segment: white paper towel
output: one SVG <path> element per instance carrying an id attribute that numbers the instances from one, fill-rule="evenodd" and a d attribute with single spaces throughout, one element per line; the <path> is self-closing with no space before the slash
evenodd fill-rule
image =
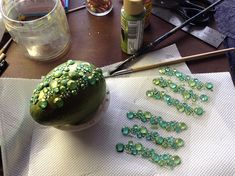
<path id="1" fill-rule="evenodd" d="M 37 124 L 32 121 L 29 114 L 29 100 L 33 89 L 38 82 L 37 80 L 4 79 L 0 79 L 0 109 L 2 144 L 2 151 L 5 175 L 54 176 L 72 176 L 97 175 L 132 176 L 136 175 L 147 176 L 170 175 L 209 175 L 215 176 L 223 175 L 230 176 L 235 175 L 235 139 L 234 135 L 235 117 L 235 91 L 229 73 L 216 73 L 212 74 L 202 74 L 194 76 L 205 81 L 211 80 L 215 85 L 215 87 L 210 105 L 206 106 L 206 114 L 200 118 L 189 117 L 176 111 L 162 102 L 153 101 L 146 98 L 145 91 L 152 86 L 151 80 L 155 77 L 118 78 L 112 79 L 108 79 L 107 83 L 110 90 L 110 104 L 107 112 L 102 115 L 101 121 L 94 126 L 81 132 L 67 132 L 58 130 L 51 127 L 44 127 Z M 177 151 L 171 150 L 164 150 L 147 141 L 128 137 L 123 137 L 121 133 L 121 128 L 126 125 L 141 124 L 139 121 L 129 121 L 126 117 L 126 112 L 139 109 L 148 110 L 156 115 L 160 115 L 167 120 L 176 120 L 186 122 L 189 127 L 188 130 L 179 134 L 169 133 L 160 129 L 159 133 L 165 136 L 171 135 L 180 137 L 185 140 L 185 146 Z M 117 153 L 115 150 L 116 143 L 120 142 L 127 143 L 128 140 L 138 141 L 151 148 L 155 148 L 160 153 L 168 152 L 179 155 L 182 159 L 182 164 L 173 170 L 162 168 L 144 159 L 123 153 Z"/>

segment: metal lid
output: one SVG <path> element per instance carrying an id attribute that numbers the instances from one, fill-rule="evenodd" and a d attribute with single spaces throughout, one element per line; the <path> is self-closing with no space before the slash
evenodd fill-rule
<path id="1" fill-rule="evenodd" d="M 142 0 L 124 0 L 124 9 L 128 15 L 136 15 L 141 14 L 144 10 L 144 4 Z"/>

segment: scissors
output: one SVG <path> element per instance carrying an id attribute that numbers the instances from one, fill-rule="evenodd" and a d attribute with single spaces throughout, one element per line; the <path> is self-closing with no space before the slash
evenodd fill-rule
<path id="1" fill-rule="evenodd" d="M 199 0 L 201 1 L 193 0 L 154 0 L 153 3 L 153 5 L 169 9 L 175 12 L 180 15 L 180 16 L 186 20 L 189 19 L 204 9 L 208 6 L 212 4 L 211 3 L 209 0 Z M 212 9 L 210 10 L 199 18 L 198 18 L 189 24 L 193 25 L 197 25 L 200 26 L 208 24 L 212 18 L 215 11 L 216 10 Z"/>

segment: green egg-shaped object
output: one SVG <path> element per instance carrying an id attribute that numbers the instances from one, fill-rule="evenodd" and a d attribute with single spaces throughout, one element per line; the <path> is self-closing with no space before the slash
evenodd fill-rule
<path id="1" fill-rule="evenodd" d="M 30 101 L 30 113 L 33 119 L 40 124 L 48 126 L 79 125 L 88 122 L 93 114 L 94 114 L 102 103 L 105 97 L 106 93 L 106 83 L 102 73 L 102 70 L 87 62 L 71 60 L 68 61 L 58 66 L 51 71 L 45 76 L 42 79 L 33 92 L 32 97 Z"/>

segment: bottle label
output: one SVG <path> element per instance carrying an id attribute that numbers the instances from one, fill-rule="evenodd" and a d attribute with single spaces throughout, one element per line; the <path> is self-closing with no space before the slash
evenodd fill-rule
<path id="1" fill-rule="evenodd" d="M 121 20 L 121 47 L 124 52 L 128 54 L 134 54 L 141 46 L 143 42 L 143 37 L 144 23 L 144 19 L 133 21 L 127 21 L 122 15 Z"/>

